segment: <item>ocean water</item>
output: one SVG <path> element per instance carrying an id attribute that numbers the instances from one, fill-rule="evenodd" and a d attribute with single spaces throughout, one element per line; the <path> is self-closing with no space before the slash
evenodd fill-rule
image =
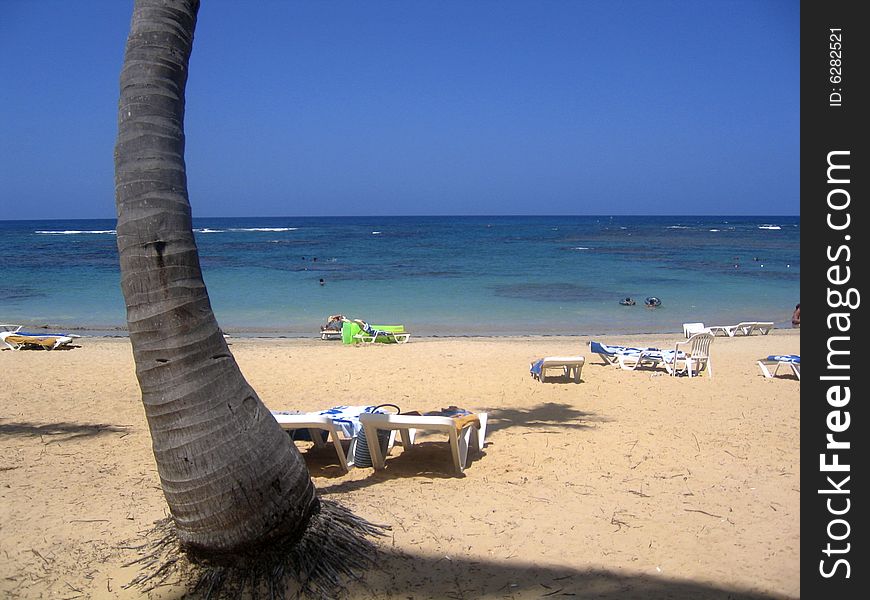
<path id="1" fill-rule="evenodd" d="M 682 331 L 682 323 L 732 324 L 745 320 L 774 321 L 778 327 L 789 327 L 793 306 L 800 301 L 800 217 L 477 216 L 461 217 L 201 218 L 194 221 L 204 276 L 218 321 L 226 332 L 295 337 L 316 335 L 328 315 L 339 313 L 378 324 L 401 323 L 417 335 L 485 335 L 650 333 Z M 124 334 L 125 321 L 113 220 L 50 220 L 42 221 L 0 221 L 0 322 Z M 659 297 L 663 305 L 653 310 L 642 306 L 645 296 Z M 630 308 L 617 303 L 628 295 L 638 303 Z"/>

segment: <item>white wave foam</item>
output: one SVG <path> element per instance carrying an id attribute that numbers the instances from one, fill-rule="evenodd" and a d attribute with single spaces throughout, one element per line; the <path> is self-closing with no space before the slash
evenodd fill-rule
<path id="1" fill-rule="evenodd" d="M 592 248 L 586 247 L 574 247 L 571 249 L 578 250 L 589 250 Z"/>
<path id="2" fill-rule="evenodd" d="M 781 228 L 780 226 L 776 225 L 762 225 L 758 227 L 759 229 L 774 230 L 780 230 Z"/>
<path id="3" fill-rule="evenodd" d="M 196 233 L 220 233 L 224 232 L 224 230 L 205 228 L 195 228 L 193 231 Z"/>
<path id="4" fill-rule="evenodd" d="M 116 235 L 116 230 L 42 230 L 36 230 L 35 234 L 52 235 L 65 235 L 88 234 L 109 234 Z"/>
<path id="5" fill-rule="evenodd" d="M 372 235 L 378 235 L 382 233 L 381 231 L 371 231 Z"/>
<path id="6" fill-rule="evenodd" d="M 239 232 L 279 232 L 294 231 L 299 229 L 296 227 L 261 227 L 257 228 L 232 228 L 228 231 Z"/>
<path id="7" fill-rule="evenodd" d="M 675 225 L 673 226 L 668 226 L 667 229 L 689 229 L 692 227 L 687 226 L 683 226 Z"/>

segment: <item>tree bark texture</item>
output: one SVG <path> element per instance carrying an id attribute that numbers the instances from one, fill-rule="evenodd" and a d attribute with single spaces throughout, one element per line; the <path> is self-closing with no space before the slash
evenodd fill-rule
<path id="1" fill-rule="evenodd" d="M 117 237 L 129 334 L 161 484 L 182 543 L 187 549 L 219 554 L 237 552 L 275 538 L 300 535 L 318 502 L 304 460 L 242 375 L 215 319 L 201 272 L 192 226 L 184 154 L 185 87 L 199 1 L 195 0 L 136 0 L 120 80 L 119 129 L 115 150 Z"/>

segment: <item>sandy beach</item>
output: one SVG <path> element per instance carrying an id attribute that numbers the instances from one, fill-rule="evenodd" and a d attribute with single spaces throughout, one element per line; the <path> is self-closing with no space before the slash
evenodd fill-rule
<path id="1" fill-rule="evenodd" d="M 798 598 L 800 593 L 799 381 L 788 372 L 764 379 L 755 361 L 770 354 L 800 353 L 800 331 L 779 329 L 765 336 L 716 339 L 712 347 L 714 377 L 672 378 L 663 369 L 628 371 L 604 365 L 583 337 L 461 338 L 412 337 L 408 344 L 355 347 L 312 339 L 231 339 L 231 349 L 247 377 L 270 410 L 317 410 L 336 405 L 395 403 L 405 410 L 427 411 L 453 405 L 489 413 L 487 445 L 461 476 L 454 475 L 447 445 L 434 435 L 410 450 L 394 447 L 384 472 L 362 467 L 343 474 L 331 448 L 317 449 L 299 443 L 319 491 L 373 522 L 388 524 L 378 568 L 347 587 L 347 598 Z M 168 512 L 158 482 L 128 339 L 83 337 L 68 351 L 0 351 L 5 383 L 0 394 L 0 596 L 8 598 L 139 598 L 143 592 L 124 587 L 137 572 L 129 563 L 143 531 Z M 537 382 L 529 376 L 529 362 L 544 355 L 584 354 L 581 383 Z M 672 347 L 682 334 L 658 334 L 650 336 L 610 336 L 600 341 Z M 149 594 L 154 598 L 180 598 L 181 586 L 164 586 Z"/>

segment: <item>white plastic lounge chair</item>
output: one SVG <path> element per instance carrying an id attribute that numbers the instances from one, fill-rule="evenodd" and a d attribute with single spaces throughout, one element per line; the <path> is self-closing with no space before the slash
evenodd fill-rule
<path id="1" fill-rule="evenodd" d="M 683 328 L 684 334 L 687 339 L 696 333 L 709 332 L 710 330 L 709 328 L 705 327 L 703 323 L 698 322 L 696 323 L 684 323 Z"/>
<path id="2" fill-rule="evenodd" d="M 313 413 L 291 413 L 280 411 L 272 411 L 272 415 L 283 429 L 290 431 L 301 429 L 307 429 L 310 437 L 316 447 L 325 447 L 325 441 L 321 432 L 328 431 L 328 437 L 333 443 L 341 467 L 346 471 L 355 466 L 355 454 L 360 432 L 362 428 L 360 421 L 361 414 L 373 410 L 375 406 L 339 406 L 324 411 Z M 389 438 L 388 451 L 394 446 L 395 437 L 394 432 Z M 342 444 L 343 440 L 348 442 L 348 449 L 346 454 Z"/>
<path id="3" fill-rule="evenodd" d="M 0 341 L 7 347 L 13 350 L 19 350 L 25 348 L 42 348 L 48 350 L 52 350 L 71 343 L 76 338 L 81 336 L 66 334 L 36 334 L 23 332 L 19 331 L 6 331 L 0 332 Z"/>
<path id="4" fill-rule="evenodd" d="M 677 342 L 673 350 L 661 350 L 653 348 L 644 349 L 637 353 L 625 353 L 618 355 L 618 365 L 625 370 L 635 370 L 641 367 L 656 368 L 661 364 L 671 376 L 686 373 L 690 377 L 697 376 L 703 370 L 707 370 L 708 376 L 712 377 L 712 366 L 709 351 L 710 344 L 714 338 L 713 334 L 708 332 L 703 332 L 692 335 L 687 341 Z"/>
<path id="5" fill-rule="evenodd" d="M 342 325 L 347 319 L 342 315 L 330 315 L 328 318 L 327 323 L 320 328 L 320 334 L 321 340 L 342 339 Z"/>
<path id="6" fill-rule="evenodd" d="M 626 370 L 634 370 L 641 366 L 654 366 L 663 360 L 662 352 L 659 348 L 649 347 L 643 348 L 622 346 L 618 345 L 607 345 L 594 341 L 590 341 L 589 345 L 591 351 L 597 354 L 601 357 L 605 364 L 611 364 Z"/>
<path id="7" fill-rule="evenodd" d="M 571 379 L 576 383 L 580 383 L 580 376 L 585 360 L 585 356 L 550 356 L 542 358 L 530 364 L 530 373 L 533 378 L 537 379 L 541 382 L 545 382 L 547 369 L 559 369 L 561 376 Z"/>
<path id="8" fill-rule="evenodd" d="M 401 430 L 403 447 L 410 448 L 414 441 L 417 430 L 432 430 L 447 433 L 456 474 L 461 474 L 466 466 L 469 447 L 479 451 L 484 448 L 487 422 L 487 413 L 481 412 L 457 417 L 407 414 L 387 414 L 369 413 L 360 415 L 360 420 L 363 425 L 367 439 L 377 439 L 377 430 Z M 385 458 L 377 444 L 370 446 L 370 452 L 374 469 L 385 469 Z"/>
<path id="9" fill-rule="evenodd" d="M 379 338 L 398 343 L 403 343 L 407 342 L 411 334 L 406 332 L 398 332 L 378 330 L 373 330 L 373 334 L 363 333 L 358 333 L 353 337 L 364 343 L 376 343 Z"/>
<path id="10" fill-rule="evenodd" d="M 311 439 L 317 447 L 324 447 L 325 443 L 320 431 L 327 431 L 338 456 L 340 465 L 345 471 L 354 466 L 354 454 L 356 442 L 356 437 L 350 439 L 347 455 L 342 446 L 342 439 L 339 435 L 337 426 L 330 417 L 311 414 L 278 414 L 272 413 L 281 427 L 289 431 L 300 429 L 308 429 Z"/>
<path id="11" fill-rule="evenodd" d="M 800 380 L 800 355 L 769 355 L 766 359 L 762 359 L 756 362 L 766 378 L 771 378 L 775 376 L 780 366 L 787 365 L 790 367 L 794 375 Z M 768 368 L 774 366 L 772 374 Z"/>
<path id="12" fill-rule="evenodd" d="M 623 354 L 638 354 L 645 349 L 640 348 L 615 345 L 608 345 L 593 341 L 589 342 L 590 351 L 600 356 L 605 365 L 618 365 L 619 356 Z"/>
<path id="13" fill-rule="evenodd" d="M 733 337 L 743 335 L 750 335 L 757 324 L 757 322 L 741 322 L 732 326 L 713 326 L 709 327 L 710 332 L 715 335 L 722 334 L 728 337 Z"/>
<path id="14" fill-rule="evenodd" d="M 774 327 L 774 322 L 741 322 L 736 325 L 730 326 L 712 326 L 709 328 L 712 333 L 717 334 L 721 333 L 729 337 L 733 337 L 745 335 L 746 336 L 752 335 L 755 331 L 763 335 L 767 335 Z"/>
<path id="15" fill-rule="evenodd" d="M 751 335 L 756 331 L 763 335 L 767 335 L 774 327 L 774 322 L 756 322 L 751 330 L 747 335 Z"/>
<path id="16" fill-rule="evenodd" d="M 752 335 L 752 331 L 759 331 L 767 335 L 773 327 L 773 323 L 769 322 L 747 321 L 742 321 L 736 325 L 714 325 L 710 327 L 710 331 L 713 335 L 722 334 L 732 337 L 736 337 L 742 335 Z"/>
<path id="17" fill-rule="evenodd" d="M 624 370 L 635 370 L 641 367 L 647 367 L 654 368 L 667 360 L 673 360 L 670 355 L 673 351 L 665 351 L 655 348 L 640 349 L 638 352 L 625 352 L 617 355 L 617 363 L 620 368 Z"/>
<path id="18" fill-rule="evenodd" d="M 712 377 L 712 363 L 710 355 L 710 346 L 714 339 L 714 334 L 707 332 L 703 332 L 692 335 L 688 340 L 676 343 L 673 351 L 665 354 L 662 363 L 672 377 L 685 372 L 689 377 L 699 376 L 700 372 L 706 370 L 708 377 Z"/>

